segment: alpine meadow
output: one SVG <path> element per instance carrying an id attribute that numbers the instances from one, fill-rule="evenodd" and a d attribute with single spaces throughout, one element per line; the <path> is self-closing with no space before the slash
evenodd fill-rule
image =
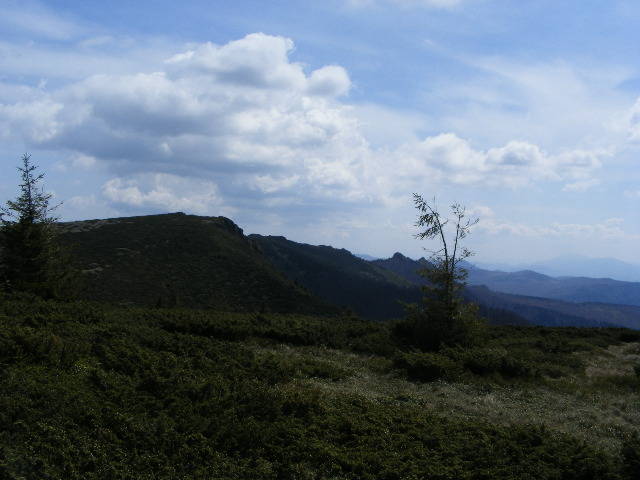
<path id="1" fill-rule="evenodd" d="M 602 3 L 486 0 L 185 1 L 94 2 L 0 0 L 0 389 L 0 480 L 55 480 L 636 480 L 640 478 L 640 174 L 640 71 L 634 50 L 640 6 L 629 0 Z"/>

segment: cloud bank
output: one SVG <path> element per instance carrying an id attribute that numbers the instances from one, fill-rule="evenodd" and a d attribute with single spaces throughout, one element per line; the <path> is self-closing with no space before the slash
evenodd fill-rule
<path id="1" fill-rule="evenodd" d="M 228 211 L 248 205 L 277 206 L 281 210 L 318 205 L 336 207 L 378 205 L 392 202 L 428 185 L 487 185 L 498 188 L 518 188 L 537 182 L 556 182 L 569 191 L 582 191 L 597 184 L 594 176 L 609 152 L 578 150 L 550 153 L 529 142 L 514 140 L 482 151 L 454 133 L 445 133 L 407 142 L 394 148 L 373 147 L 348 100 L 352 84 L 348 71 L 336 64 L 311 70 L 291 59 L 294 45 L 291 39 L 258 33 L 222 45 L 203 43 L 172 55 L 151 72 L 89 76 L 55 89 L 21 87 L 18 95 L 0 95 L 0 135 L 7 139 L 21 138 L 31 147 L 67 152 L 69 168 L 107 168 L 111 178 L 102 186 L 102 197 L 113 206 L 165 210 L 183 210 L 199 213 Z M 3 86 L 15 94 L 17 86 Z"/>

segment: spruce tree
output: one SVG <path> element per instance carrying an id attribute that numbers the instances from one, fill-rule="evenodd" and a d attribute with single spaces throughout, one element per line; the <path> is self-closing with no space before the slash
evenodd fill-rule
<path id="1" fill-rule="evenodd" d="M 5 206 L 0 207 L 0 279 L 4 290 L 12 292 L 27 292 L 46 298 L 59 297 L 67 272 L 63 265 L 62 252 L 56 242 L 54 224 L 58 218 L 52 214 L 59 205 L 51 205 L 52 194 L 45 192 L 41 186 L 41 182 L 44 177 L 44 173 L 37 173 L 38 166 L 31 164 L 30 155 L 24 154 L 21 159 L 21 164 L 18 168 L 21 180 L 19 196 L 14 200 L 7 201 Z"/>

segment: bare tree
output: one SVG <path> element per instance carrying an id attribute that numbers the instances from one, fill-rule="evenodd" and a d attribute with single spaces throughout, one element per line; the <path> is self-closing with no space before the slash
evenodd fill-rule
<path id="1" fill-rule="evenodd" d="M 462 241 L 468 236 L 472 227 L 478 223 L 479 219 L 468 215 L 465 207 L 457 202 L 450 206 L 450 216 L 442 215 L 437 206 L 436 200 L 426 201 L 421 195 L 414 193 L 414 204 L 419 214 L 415 225 L 422 230 L 414 236 L 422 240 L 436 240 L 438 247 L 430 252 L 429 265 L 420 272 L 428 281 L 424 288 L 425 293 L 422 306 L 409 309 L 409 319 L 410 328 L 417 337 L 418 342 L 423 348 L 436 349 L 445 344 L 463 344 L 471 342 L 472 324 L 477 324 L 478 320 L 473 309 L 463 303 L 461 295 L 467 273 L 460 263 L 474 254 L 471 250 L 462 245 Z"/>
<path id="2" fill-rule="evenodd" d="M 452 318 L 455 316 L 459 290 L 464 284 L 467 274 L 466 270 L 459 263 L 473 255 L 472 251 L 461 245 L 462 240 L 469 234 L 471 227 L 478 223 L 479 219 L 468 217 L 465 207 L 457 202 L 450 206 L 452 216 L 448 218 L 442 216 L 437 207 L 435 198 L 430 202 L 425 201 L 421 195 L 414 193 L 414 204 L 419 213 L 416 225 L 424 230 L 415 235 L 417 239 L 426 240 L 437 239 L 440 248 L 430 252 L 430 267 L 426 268 L 423 273 L 431 282 L 430 288 L 437 293 L 442 302 L 448 317 Z M 451 232 L 447 232 L 447 225 L 452 224 Z"/>

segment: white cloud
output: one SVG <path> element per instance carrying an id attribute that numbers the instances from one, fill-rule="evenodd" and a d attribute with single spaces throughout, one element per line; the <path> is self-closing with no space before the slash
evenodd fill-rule
<path id="1" fill-rule="evenodd" d="M 137 42 L 127 38 L 120 38 L 99 48 L 89 48 L 82 39 L 76 45 L 65 43 L 61 44 L 48 42 L 41 43 L 29 41 L 22 42 L 18 41 L 9 42 L 0 40 L 0 71 L 4 76 L 8 75 L 20 78 L 52 79 L 61 81 L 80 80 L 96 74 L 107 73 L 114 75 L 122 75 L 131 72 L 147 72 L 156 67 L 175 49 L 175 45 L 156 39 L 146 39 Z"/>
<path id="2" fill-rule="evenodd" d="M 515 188 L 541 180 L 557 181 L 579 179 L 589 179 L 592 173 L 601 166 L 601 159 L 607 152 L 595 152 L 577 151 L 567 152 L 556 155 L 549 155 L 537 146 L 526 142 L 512 141 L 502 147 L 498 147 L 483 151 L 475 149 L 465 140 L 452 133 L 447 133 L 428 138 L 416 144 L 408 144 L 401 149 L 400 156 L 405 165 L 407 175 L 422 175 L 439 180 L 460 184 L 468 184 L 481 183 L 494 186 L 500 185 Z"/>
<path id="3" fill-rule="evenodd" d="M 459 54 L 432 42 L 426 42 L 426 48 L 465 67 L 468 73 L 452 78 L 448 75 L 439 78 L 436 72 L 423 100 L 439 112 L 439 122 L 441 127 L 475 139 L 485 145 L 507 142 L 516 139 L 542 145 L 548 149 L 572 148 L 579 147 L 584 149 L 601 148 L 626 141 L 627 127 L 620 112 L 627 112 L 630 95 L 618 86 L 635 73 L 633 69 L 618 67 L 603 68 L 601 63 L 594 65 L 580 65 L 561 60 L 530 62 L 523 62 L 506 57 Z"/>
<path id="4" fill-rule="evenodd" d="M 588 179 L 566 184 L 562 190 L 566 192 L 584 192 L 596 186 L 600 185 L 601 182 L 597 179 Z"/>
<path id="5" fill-rule="evenodd" d="M 542 238 L 551 237 L 564 237 L 582 239 L 594 237 L 605 239 L 640 239 L 640 235 L 633 234 L 626 232 L 623 228 L 624 219 L 618 218 L 610 218 L 598 223 L 589 224 L 571 223 L 562 223 L 556 222 L 546 225 L 530 225 L 522 223 L 517 223 L 501 221 L 493 217 L 482 219 L 476 228 L 481 231 L 494 235 L 499 235 L 508 234 L 521 237 L 538 237 Z"/>
<path id="6" fill-rule="evenodd" d="M 351 86 L 351 82 L 347 72 L 343 67 L 333 65 L 321 68 L 313 72 L 308 81 L 307 91 L 312 95 L 316 94 L 322 96 L 336 97 L 347 94 Z"/>
<path id="7" fill-rule="evenodd" d="M 218 212 L 223 211 L 228 212 L 232 210 L 223 206 L 217 187 L 213 182 L 194 179 L 187 179 L 173 175 L 165 174 L 155 174 L 150 176 L 141 176 L 127 179 L 115 178 L 108 181 L 103 185 L 102 192 L 107 199 L 116 204 L 121 204 L 130 207 L 140 208 L 144 207 L 164 211 L 186 211 L 201 214 L 206 214 L 214 211 Z"/>
<path id="8" fill-rule="evenodd" d="M 19 102 L 12 104 L 0 104 L 0 137 L 9 138 L 12 132 L 20 132 L 21 136 L 29 141 L 36 143 L 42 143 L 54 137 L 58 133 L 61 126 L 59 121 L 58 116 L 63 109 L 64 105 L 50 98 L 45 98 L 41 99 L 24 102 Z"/>
<path id="9" fill-rule="evenodd" d="M 607 152 L 579 150 L 550 154 L 531 142 L 510 141 L 501 146 L 480 150 L 453 132 L 417 139 L 413 133 L 404 138 L 404 144 L 390 148 L 370 145 L 362 122 L 363 110 L 356 110 L 344 101 L 352 83 L 343 67 L 331 65 L 307 72 L 304 66 L 289 59 L 295 45 L 287 38 L 256 33 L 221 46 L 208 43 L 194 46 L 155 66 L 157 71 L 123 74 L 93 75 L 53 91 L 26 89 L 14 103 L 0 85 L 0 128 L 8 138 L 21 138 L 31 146 L 68 151 L 72 157 L 71 166 L 89 168 L 96 164 L 106 165 L 115 177 L 104 185 L 103 194 L 113 204 L 203 212 L 212 205 L 220 206 L 257 197 L 272 205 L 300 204 L 355 205 L 390 204 L 425 185 L 454 184 L 517 187 L 538 181 L 569 182 L 567 189 L 587 187 Z"/>
<path id="10" fill-rule="evenodd" d="M 71 157 L 70 162 L 71 166 L 75 168 L 88 169 L 94 166 L 97 162 L 96 158 L 91 156 L 82 154 L 75 154 Z"/>
<path id="11" fill-rule="evenodd" d="M 485 205 L 476 205 L 468 209 L 469 216 L 478 217 L 484 219 L 492 218 L 495 217 L 495 212 L 489 207 Z"/>

